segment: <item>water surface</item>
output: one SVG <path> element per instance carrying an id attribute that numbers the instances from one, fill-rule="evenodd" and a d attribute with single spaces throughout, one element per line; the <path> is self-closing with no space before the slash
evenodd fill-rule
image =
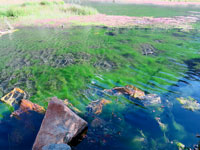
<path id="1" fill-rule="evenodd" d="M 70 102 L 81 111 L 80 115 L 89 122 L 89 127 L 87 137 L 78 145 L 73 148 L 78 150 L 85 149 L 103 149 L 108 150 L 113 149 L 126 150 L 139 149 L 143 150 L 158 149 L 177 149 L 176 142 L 180 142 L 188 146 L 198 143 L 198 139 L 195 135 L 200 133 L 200 114 L 198 111 L 194 112 L 184 109 L 175 98 L 180 97 L 186 97 L 191 96 L 200 102 L 199 86 L 200 42 L 200 35 L 197 31 L 183 32 L 178 29 L 172 29 L 168 30 L 160 29 L 138 28 L 110 28 L 103 26 L 81 26 L 63 29 L 57 28 L 39 28 L 33 27 L 25 28 L 21 28 L 18 32 L 0 37 L 0 92 L 2 96 L 7 93 L 15 87 L 18 87 L 28 92 L 30 100 L 41 105 L 46 107 L 50 97 L 56 96 L 61 99 L 69 99 Z M 132 98 L 121 95 L 111 95 L 107 94 L 102 90 L 124 85 L 133 85 L 148 93 L 158 94 L 162 100 L 162 104 L 150 106 L 146 105 L 142 102 Z M 18 134 L 13 132 L 20 127 L 20 123 L 15 125 L 15 121 L 10 122 L 5 126 L 6 119 L 8 120 L 10 111 L 7 105 L 1 104 L 1 132 L 0 136 L 1 148 L 7 147 L 10 141 L 10 149 L 16 146 L 14 141 L 9 140 L 9 136 Z M 97 115 L 89 113 L 86 107 L 90 102 L 104 98 L 113 102 L 105 106 L 101 114 Z M 22 149 L 27 149 L 35 139 L 29 139 L 29 143 L 19 142 L 18 145 Z M 34 137 L 39 129 L 36 125 L 33 132 L 26 135 Z M 166 126 L 166 130 L 161 128 L 156 118 L 160 118 L 160 121 Z M 38 123 L 41 123 L 41 117 L 38 117 Z M 150 48 L 154 53 L 148 54 Z M 7 135 L 3 132 L 9 130 Z"/>

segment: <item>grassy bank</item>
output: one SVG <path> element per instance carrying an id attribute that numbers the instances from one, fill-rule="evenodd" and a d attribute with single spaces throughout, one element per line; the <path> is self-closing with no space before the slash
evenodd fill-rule
<path id="1" fill-rule="evenodd" d="M 15 4 L 10 4 L 8 0 L 7 6 L 5 2 L 3 4 L 5 5 L 0 5 L 0 14 L 1 24 L 3 24 L 3 18 L 7 18 L 10 20 L 15 20 L 20 21 L 40 19 L 57 18 L 64 18 L 68 16 L 77 15 L 91 15 L 99 13 L 97 11 L 97 10 L 86 6 L 82 6 L 69 4 L 65 4 L 64 1 L 59 1 L 43 1 L 31 2 L 27 2 Z"/>

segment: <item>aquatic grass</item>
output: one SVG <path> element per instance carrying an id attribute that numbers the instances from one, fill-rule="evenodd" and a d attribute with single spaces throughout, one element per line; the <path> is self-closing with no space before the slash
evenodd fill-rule
<path id="1" fill-rule="evenodd" d="M 27 67 L 26 70 L 30 70 L 24 74 L 32 74 L 31 80 L 35 80 L 35 89 L 38 92 L 31 96 L 31 101 L 38 102 L 43 105 L 43 100 L 46 106 L 45 98 L 56 96 L 62 99 L 68 98 L 76 106 L 81 107 L 89 102 L 86 98 L 81 99 L 82 103 L 78 102 L 79 98 L 82 94 L 82 92 L 93 79 L 99 81 L 102 85 L 106 85 L 105 87 L 110 89 L 116 86 L 124 86 L 128 84 L 132 84 L 150 93 L 158 93 L 166 92 L 168 87 L 180 79 L 183 75 L 178 74 L 184 69 L 187 71 L 187 68 L 183 68 L 168 60 L 170 58 L 174 58 L 182 63 L 186 59 L 196 57 L 196 54 L 192 54 L 188 55 L 187 48 L 181 48 L 175 45 L 184 41 L 184 46 L 188 45 L 190 41 L 186 42 L 183 38 L 172 37 L 173 30 L 148 31 L 135 29 L 134 28 L 126 30 L 126 34 L 121 34 L 119 28 L 107 29 L 99 27 L 76 27 L 78 28 L 68 29 L 63 31 L 55 29 L 56 30 L 45 29 L 45 34 L 39 33 L 36 29 L 36 32 L 30 32 L 30 30 L 23 30 L 15 34 L 14 36 L 22 37 L 20 36 L 26 33 L 26 46 L 21 38 L 14 38 L 13 43 L 17 43 L 17 49 L 21 49 L 24 53 L 19 56 L 27 59 L 28 61 L 32 56 L 31 52 L 37 54 L 36 52 L 41 50 L 48 51 L 52 50 L 51 54 L 57 56 L 69 53 L 80 55 L 80 52 L 84 52 L 91 57 L 86 61 L 81 61 L 73 65 L 67 66 L 63 68 L 57 68 L 45 66 L 38 68 L 37 65 L 33 67 Z M 147 43 L 151 44 L 159 50 L 157 51 L 163 51 L 157 55 L 159 56 L 143 56 L 138 46 L 143 43 Z M 104 70 L 101 66 L 95 68 L 94 63 L 101 60 L 102 62 L 109 61 L 117 65 L 113 68 Z M 2 38 L 1 45 L 10 45 L 7 40 Z M 31 63 L 39 65 L 40 61 L 37 59 L 35 60 L 31 60 Z M 162 44 L 154 42 L 154 39 L 159 39 L 164 41 Z M 117 33 L 113 36 L 107 35 L 107 31 Z M 100 80 L 95 75 L 101 74 L 104 80 Z M 127 40 L 132 41 L 121 44 L 121 40 Z M 4 60 L 4 64 L 8 63 L 10 60 L 1 59 Z M 31 92 L 32 88 L 24 88 L 29 92 Z M 178 50 L 182 55 L 175 53 Z M 80 61 L 76 57 L 75 61 Z M 14 56 L 8 58 L 14 59 Z M 22 90 L 25 86 L 21 86 Z M 196 47 L 196 44 L 191 45 Z M 17 81 L 11 81 L 14 83 Z"/>

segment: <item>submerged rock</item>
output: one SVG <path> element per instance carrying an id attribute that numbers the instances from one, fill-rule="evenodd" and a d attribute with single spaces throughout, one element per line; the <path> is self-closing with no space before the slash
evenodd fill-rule
<path id="1" fill-rule="evenodd" d="M 43 147 L 42 146 L 42 150 L 71 150 L 71 147 L 69 145 L 65 144 L 49 144 L 47 145 Z"/>
<path id="2" fill-rule="evenodd" d="M 20 108 L 12 113 L 11 116 L 19 116 L 24 113 L 28 113 L 30 111 L 34 111 L 38 113 L 42 113 L 41 114 L 45 113 L 45 111 L 44 107 L 41 106 L 37 104 L 35 104 L 28 100 L 25 100 L 23 99 L 20 104 Z"/>
<path id="3" fill-rule="evenodd" d="M 39 150 L 46 145 L 53 143 L 58 144 L 67 143 L 71 142 L 71 140 L 82 132 L 87 126 L 87 122 L 82 119 L 78 116 L 65 105 L 63 101 L 58 99 L 55 96 L 49 103 L 46 113 L 39 132 L 36 138 L 35 142 L 33 146 L 33 150 Z"/>
<path id="4" fill-rule="evenodd" d="M 161 104 L 161 100 L 160 96 L 159 96 L 155 94 L 148 94 L 142 97 L 139 98 L 144 101 L 145 105 Z"/>
<path id="5" fill-rule="evenodd" d="M 90 113 L 99 114 L 101 113 L 104 105 L 111 103 L 111 101 L 104 99 L 100 100 L 97 100 L 90 103 L 87 107 L 87 109 Z"/>
<path id="6" fill-rule="evenodd" d="M 113 88 L 113 90 L 118 92 L 120 94 L 124 94 L 129 95 L 134 98 L 139 98 L 145 96 L 145 93 L 141 90 L 132 85 L 127 85 L 124 87 L 117 87 Z"/>
<path id="7" fill-rule="evenodd" d="M 122 94 L 127 96 L 127 95 L 131 97 L 129 98 L 133 98 L 136 99 L 141 100 L 141 101 L 144 105 L 148 105 L 161 104 L 161 100 L 160 96 L 159 96 L 155 94 L 146 94 L 145 96 L 145 92 L 132 85 L 127 85 L 123 87 L 116 87 L 112 89 L 107 90 L 107 89 L 103 91 L 106 92 L 109 94 Z"/>
<path id="8" fill-rule="evenodd" d="M 180 103 L 181 104 L 183 108 L 193 111 L 200 110 L 200 103 L 197 103 L 199 102 L 191 97 L 186 98 L 180 97 L 181 98 L 176 98 Z"/>
<path id="9" fill-rule="evenodd" d="M 26 98 L 26 93 L 22 90 L 18 88 L 14 88 L 11 92 L 7 94 L 3 97 L 0 99 L 2 101 L 10 105 L 11 106 L 15 106 L 13 105 L 18 104 L 22 101 L 21 100 Z"/>

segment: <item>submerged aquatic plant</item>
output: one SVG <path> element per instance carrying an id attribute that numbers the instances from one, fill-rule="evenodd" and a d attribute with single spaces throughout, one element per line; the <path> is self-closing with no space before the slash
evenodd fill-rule
<path id="1" fill-rule="evenodd" d="M 180 97 L 181 98 L 177 98 L 177 99 L 183 107 L 183 108 L 193 111 L 200 110 L 200 103 L 198 103 L 198 101 L 191 97 L 186 98 Z"/>

